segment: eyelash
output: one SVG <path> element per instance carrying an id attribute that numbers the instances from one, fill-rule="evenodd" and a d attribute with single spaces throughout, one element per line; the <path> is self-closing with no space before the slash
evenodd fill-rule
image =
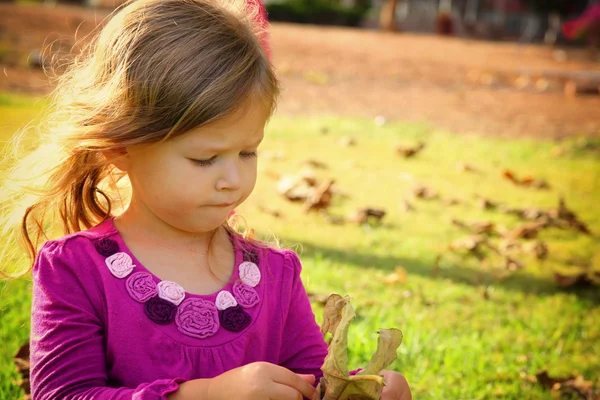
<path id="1" fill-rule="evenodd" d="M 192 161 L 196 164 L 200 166 L 208 166 L 213 165 L 216 159 L 216 155 L 211 158 L 206 160 L 199 160 L 193 159 Z M 253 152 L 241 153 L 240 154 L 241 157 L 246 158 L 253 158 L 257 157 L 257 153 L 258 152 L 254 151 Z"/>

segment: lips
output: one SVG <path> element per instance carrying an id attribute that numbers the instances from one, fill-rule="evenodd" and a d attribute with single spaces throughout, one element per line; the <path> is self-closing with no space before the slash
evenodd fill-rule
<path id="1" fill-rule="evenodd" d="M 217 207 L 228 207 L 234 204 L 233 202 L 231 203 L 223 203 L 215 205 Z"/>

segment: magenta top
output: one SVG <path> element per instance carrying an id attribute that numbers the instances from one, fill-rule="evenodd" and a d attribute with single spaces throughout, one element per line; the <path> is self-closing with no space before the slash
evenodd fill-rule
<path id="1" fill-rule="evenodd" d="M 207 295 L 187 293 L 177 283 L 162 281 L 143 266 L 127 248 L 113 222 L 111 218 L 92 229 L 47 242 L 40 251 L 32 270 L 33 288 L 31 327 L 31 391 L 33 399 L 166 399 L 166 394 L 175 391 L 180 383 L 188 380 L 214 377 L 234 368 L 253 362 L 262 361 L 280 365 L 297 373 L 322 375 L 320 369 L 327 352 L 327 347 L 316 321 L 300 277 L 301 265 L 296 254 L 290 250 L 259 249 L 240 238 L 232 236 L 235 250 L 236 267 L 228 283 L 218 292 Z"/>

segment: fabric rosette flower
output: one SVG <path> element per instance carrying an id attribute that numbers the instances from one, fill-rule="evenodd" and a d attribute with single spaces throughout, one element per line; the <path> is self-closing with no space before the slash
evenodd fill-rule
<path id="1" fill-rule="evenodd" d="M 130 256 L 126 253 L 122 252 L 118 252 L 106 258 L 105 262 L 109 269 L 112 274 L 118 278 L 123 278 L 127 276 L 131 273 L 135 266 Z"/>
<path id="2" fill-rule="evenodd" d="M 119 251 L 119 247 L 117 242 L 107 237 L 102 238 L 97 240 L 93 242 L 94 247 L 98 253 L 106 257 L 111 256 Z"/>
<path id="3" fill-rule="evenodd" d="M 171 323 L 175 318 L 177 310 L 177 306 L 172 303 L 157 296 L 152 298 L 147 302 L 146 301 L 144 310 L 149 319 L 158 324 L 165 325 Z"/>
<path id="4" fill-rule="evenodd" d="M 211 302 L 196 298 L 188 298 L 180 305 L 175 320 L 176 326 L 183 334 L 193 337 L 203 339 L 211 336 L 215 334 L 220 326 L 217 307 Z"/>
<path id="5" fill-rule="evenodd" d="M 257 286 L 261 279 L 261 275 L 260 271 L 258 267 L 255 263 L 251 262 L 244 262 L 239 265 L 239 275 L 241 280 L 247 285 L 253 287 Z"/>
<path id="6" fill-rule="evenodd" d="M 184 300 L 185 296 L 185 290 L 178 284 L 173 282 L 167 281 L 161 281 L 158 285 L 159 297 L 163 299 L 171 302 L 176 305 L 178 305 Z"/>
<path id="7" fill-rule="evenodd" d="M 131 275 L 127 280 L 126 284 L 127 290 L 131 297 L 135 300 L 141 303 L 145 303 L 147 301 L 158 294 L 158 288 L 151 274 L 144 272 L 138 272 Z"/>
<path id="8" fill-rule="evenodd" d="M 249 308 L 255 306 L 259 301 L 259 297 L 257 293 L 254 288 L 247 285 L 242 282 L 236 282 L 233 287 L 233 293 L 239 305 L 245 308 Z"/>
<path id="9" fill-rule="evenodd" d="M 250 315 L 243 310 L 241 306 L 237 305 L 238 306 L 230 307 L 219 312 L 219 316 L 220 322 L 224 329 L 233 332 L 239 332 L 243 330 L 248 327 L 251 321 Z"/>

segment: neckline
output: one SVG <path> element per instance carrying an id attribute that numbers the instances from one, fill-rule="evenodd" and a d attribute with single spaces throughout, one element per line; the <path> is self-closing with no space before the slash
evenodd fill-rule
<path id="1" fill-rule="evenodd" d="M 227 232 L 229 238 L 232 244 L 234 251 L 234 264 L 231 275 L 225 285 L 213 293 L 205 294 L 200 294 L 189 292 L 184 289 L 186 298 L 199 298 L 207 300 L 209 299 L 214 300 L 220 292 L 225 290 L 231 292 L 234 284 L 241 280 L 239 276 L 239 266 L 243 261 L 243 257 L 242 250 L 238 244 L 236 239 L 232 237 L 231 233 Z M 120 232 L 114 223 L 115 216 L 106 221 L 114 238 L 119 245 L 120 251 L 124 252 L 130 256 L 137 272 L 145 272 L 152 276 L 153 280 L 158 283 L 164 280 L 144 266 L 126 244 Z M 178 284 L 176 285 L 182 286 L 177 282 L 169 281 Z"/>

